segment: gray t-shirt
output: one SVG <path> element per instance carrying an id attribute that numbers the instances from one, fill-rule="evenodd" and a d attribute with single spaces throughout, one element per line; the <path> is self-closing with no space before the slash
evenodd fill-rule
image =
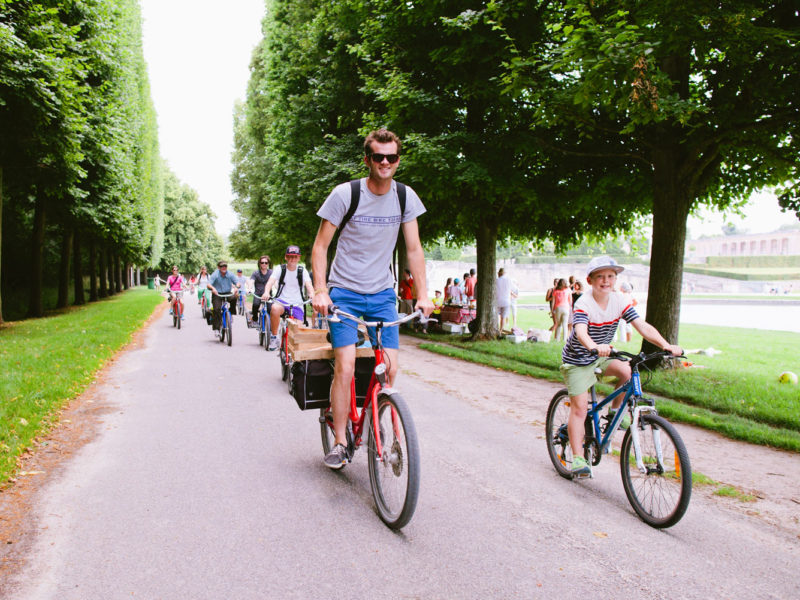
<path id="1" fill-rule="evenodd" d="M 378 196 L 370 192 L 366 184 L 366 178 L 361 178 L 360 183 L 361 193 L 358 208 L 346 227 L 340 233 L 336 254 L 331 267 L 328 286 L 347 289 L 362 294 L 373 294 L 394 287 L 394 279 L 391 269 L 392 254 L 395 247 L 401 223 L 413 221 L 426 210 L 415 191 L 407 185 L 405 213 L 401 216 L 395 181 L 387 194 Z M 316 214 L 338 227 L 350 206 L 351 191 L 349 182 L 336 186 Z"/>

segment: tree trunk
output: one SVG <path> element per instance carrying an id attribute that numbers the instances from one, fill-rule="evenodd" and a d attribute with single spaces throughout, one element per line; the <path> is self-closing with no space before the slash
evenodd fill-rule
<path id="1" fill-rule="evenodd" d="M 477 261 L 476 309 L 478 326 L 473 339 L 496 339 L 499 334 L 499 325 L 496 306 L 495 285 L 496 249 L 498 230 L 497 223 L 481 220 L 476 231 Z"/>
<path id="2" fill-rule="evenodd" d="M 679 185 L 674 161 L 666 164 L 655 160 L 654 179 L 653 232 L 646 321 L 655 327 L 669 343 L 678 343 L 681 293 L 686 232 L 686 225 L 692 198 L 690 193 Z M 644 340 L 642 347 L 642 352 L 652 352 L 659 349 Z"/>
<path id="3" fill-rule="evenodd" d="M 29 304 L 27 316 L 31 318 L 41 317 L 43 313 L 42 297 L 44 244 L 46 220 L 46 211 L 45 200 L 41 198 L 37 190 L 37 198 L 35 202 L 34 218 L 31 239 L 30 286 Z"/>
<path id="4" fill-rule="evenodd" d="M 61 252 L 58 279 L 58 296 L 56 308 L 61 309 L 69 306 L 69 284 L 70 264 L 73 240 L 74 232 L 71 228 L 66 228 L 63 233 L 61 247 Z"/>
<path id="5" fill-rule="evenodd" d="M 4 321 L 3 319 L 2 306 L 2 265 L 2 222 L 3 200 L 3 180 L 2 182 L 3 170 L 1 165 L 0 168 L 0 325 L 2 325 Z"/>
<path id="6" fill-rule="evenodd" d="M 74 305 L 82 305 L 86 303 L 84 288 L 82 262 L 82 256 L 80 240 L 80 233 L 76 231 L 73 238 L 73 266 L 74 288 Z"/>
<path id="7" fill-rule="evenodd" d="M 89 251 L 89 265 L 90 287 L 90 294 L 89 301 L 93 302 L 98 300 L 97 254 L 97 249 L 96 242 L 94 239 L 90 242 Z"/>
<path id="8" fill-rule="evenodd" d="M 114 254 L 112 261 L 114 273 L 114 287 L 115 293 L 120 293 L 122 290 L 122 267 L 121 262 L 118 255 Z"/>
<path id="9" fill-rule="evenodd" d="M 100 248 L 99 259 L 99 297 L 104 298 L 109 295 L 108 272 L 108 253 L 106 248 L 104 245 Z"/>

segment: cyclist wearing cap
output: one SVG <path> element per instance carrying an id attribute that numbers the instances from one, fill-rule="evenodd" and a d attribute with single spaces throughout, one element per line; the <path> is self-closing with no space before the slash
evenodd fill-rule
<path id="1" fill-rule="evenodd" d="M 631 378 L 631 370 L 627 362 L 609 358 L 612 348 L 610 344 L 621 319 L 630 323 L 645 339 L 676 356 L 682 354 L 681 347 L 668 343 L 655 328 L 639 316 L 632 303 L 621 294 L 613 290 L 618 274 L 624 270 L 612 257 L 604 256 L 591 259 L 587 269 L 587 281 L 591 287 L 574 304 L 573 329 L 563 349 L 561 371 L 566 383 L 571 402 L 568 423 L 569 442 L 573 453 L 572 472 L 575 477 L 591 476 L 591 468 L 583 457 L 584 425 L 588 404 L 589 390 L 597 381 L 594 370 L 599 367 L 605 376 L 617 377 L 616 388 L 620 387 Z M 612 403 L 609 414 L 613 414 L 619 406 L 622 399 L 617 397 Z M 621 423 L 622 428 L 630 426 L 630 418 L 626 414 Z"/>
<path id="2" fill-rule="evenodd" d="M 270 310 L 270 336 L 268 350 L 275 350 L 278 346 L 277 336 L 281 316 L 289 306 L 293 307 L 290 317 L 300 320 L 304 320 L 303 293 L 303 287 L 309 296 L 313 294 L 313 288 L 310 276 L 299 264 L 301 255 L 299 246 L 291 245 L 287 247 L 285 255 L 286 263 L 275 269 L 265 286 L 261 299 L 267 301 L 274 284 L 278 283 L 278 288 Z"/>
<path id="3" fill-rule="evenodd" d="M 216 269 L 209 278 L 208 288 L 212 293 L 212 306 L 213 310 L 212 321 L 212 329 L 217 332 L 220 328 L 221 320 L 221 307 L 223 300 L 217 294 L 225 294 L 234 293 L 233 299 L 234 301 L 238 292 L 236 276 L 228 271 L 226 261 L 219 261 L 217 271 Z"/>
<path id="4" fill-rule="evenodd" d="M 400 161 L 401 140 L 387 129 L 370 132 L 365 140 L 363 161 L 369 169 L 368 177 L 353 183 L 345 183 L 334 188 L 318 212 L 321 222 L 312 251 L 312 267 L 314 275 L 314 309 L 323 315 L 327 315 L 329 305 L 334 304 L 344 311 L 371 320 L 390 321 L 398 319 L 391 262 L 399 231 L 402 226 L 408 257 L 408 265 L 415 283 L 417 306 L 427 317 L 434 308 L 427 291 L 424 251 L 419 238 L 417 218 L 425 209 L 417 194 L 410 188 L 392 180 Z M 331 401 L 335 438 L 334 447 L 324 460 L 326 465 L 333 469 L 341 468 L 349 459 L 346 448 L 346 426 L 349 411 L 350 383 L 354 374 L 357 336 L 356 330 L 344 323 L 330 322 L 330 327 L 335 359 L 335 368 Z M 386 351 L 389 386 L 393 383 L 398 367 L 399 336 L 397 327 L 383 329 L 382 340 Z M 350 212 L 353 195 L 358 201 L 356 209 L 341 229 L 336 252 L 327 282 L 327 251 L 335 233 Z"/>

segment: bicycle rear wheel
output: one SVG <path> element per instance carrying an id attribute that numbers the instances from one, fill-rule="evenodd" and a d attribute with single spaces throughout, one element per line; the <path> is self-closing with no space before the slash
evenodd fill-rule
<path id="1" fill-rule="evenodd" d="M 334 445 L 335 438 L 333 428 L 333 417 L 330 407 L 320 409 L 320 415 L 319 419 L 323 454 L 326 455 L 330 452 Z"/>
<path id="2" fill-rule="evenodd" d="M 368 463 L 370 482 L 378 513 L 382 521 L 392 529 L 400 529 L 408 523 L 414 514 L 418 498 L 420 474 L 420 457 L 416 430 L 407 404 L 399 394 L 388 394 L 380 393 L 377 398 L 378 408 L 378 423 L 370 423 L 368 445 Z M 375 430 L 379 431 L 382 447 L 382 456 L 378 456 L 376 447 Z"/>
<path id="3" fill-rule="evenodd" d="M 631 429 L 637 424 L 632 424 L 624 437 L 621 448 L 620 465 L 623 484 L 627 496 L 636 513 L 649 525 L 656 528 L 665 528 L 676 524 L 684 515 L 690 500 L 692 483 L 691 468 L 687 451 L 682 440 L 672 425 L 657 415 L 645 414 L 640 417 L 639 435 L 641 455 L 646 472 L 642 473 L 637 467 Z"/>
<path id="4" fill-rule="evenodd" d="M 570 410 L 570 399 L 566 389 L 562 389 L 556 393 L 551 400 L 547 411 L 545 437 L 550 458 L 558 474 L 567 479 L 572 479 L 572 452 L 569 442 L 567 426 Z"/>

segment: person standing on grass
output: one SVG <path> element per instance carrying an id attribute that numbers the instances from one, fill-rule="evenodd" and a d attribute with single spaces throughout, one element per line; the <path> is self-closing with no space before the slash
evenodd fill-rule
<path id="1" fill-rule="evenodd" d="M 405 239 L 409 269 L 413 277 L 418 309 L 427 317 L 434 308 L 428 296 L 424 252 L 420 241 L 417 219 L 426 210 L 414 189 L 393 180 L 400 161 L 401 141 L 393 132 L 383 129 L 371 132 L 365 140 L 363 161 L 370 171 L 367 178 L 335 187 L 317 213 L 321 221 L 312 251 L 312 268 L 314 276 L 313 308 L 325 316 L 333 303 L 344 311 L 372 321 L 392 321 L 398 318 L 394 280 L 391 269 L 393 251 L 401 228 Z M 350 402 L 350 383 L 354 375 L 357 335 L 356 330 L 347 323 L 330 322 L 330 334 L 335 356 L 333 381 L 330 403 L 333 416 L 334 446 L 323 461 L 330 469 L 341 469 L 350 459 L 346 446 L 346 431 Z M 393 385 L 399 366 L 399 340 L 398 327 L 383 328 L 382 336 L 388 367 L 388 386 Z M 340 230 L 337 249 L 327 282 L 328 263 L 327 251 L 335 233 L 348 213 L 354 194 L 358 201 L 355 212 Z M 405 198 L 404 211 L 401 196 L 404 189 Z"/>
<path id="2" fill-rule="evenodd" d="M 624 270 L 612 257 L 604 256 L 591 259 L 587 269 L 587 281 L 590 287 L 579 299 L 574 310 L 573 329 L 562 352 L 561 372 L 566 382 L 570 400 L 570 412 L 568 420 L 568 436 L 573 455 L 571 470 L 574 478 L 591 476 L 591 467 L 583 457 L 584 425 L 588 406 L 589 390 L 597 381 L 594 369 L 600 369 L 603 376 L 617 377 L 616 388 L 620 387 L 631 378 L 631 369 L 627 362 L 609 358 L 613 349 L 610 344 L 621 318 L 631 324 L 649 342 L 676 356 L 683 354 L 681 348 L 666 341 L 656 329 L 639 316 L 632 304 L 626 301 L 622 295 L 613 291 L 618 274 Z M 612 403 L 609 414 L 613 414 L 620 405 L 622 399 L 618 397 Z M 620 425 L 624 429 L 630 425 L 630 417 L 626 414 Z"/>
<path id="3" fill-rule="evenodd" d="M 506 319 L 510 316 L 511 310 L 511 289 L 512 285 L 511 280 L 502 267 L 498 272 L 498 277 L 496 281 L 496 296 L 500 333 L 502 336 Z"/>
<path id="4" fill-rule="evenodd" d="M 475 268 L 471 268 L 468 275 L 467 274 L 465 278 L 464 289 L 467 301 L 468 302 L 472 302 L 475 298 L 475 292 L 477 280 Z"/>
<path id="5" fill-rule="evenodd" d="M 560 335 L 562 342 L 566 341 L 568 333 L 568 326 L 572 305 L 572 293 L 567 284 L 566 280 L 562 278 L 558 282 L 552 294 L 553 300 L 553 307 L 555 318 L 555 327 L 553 339 L 558 340 Z"/>

